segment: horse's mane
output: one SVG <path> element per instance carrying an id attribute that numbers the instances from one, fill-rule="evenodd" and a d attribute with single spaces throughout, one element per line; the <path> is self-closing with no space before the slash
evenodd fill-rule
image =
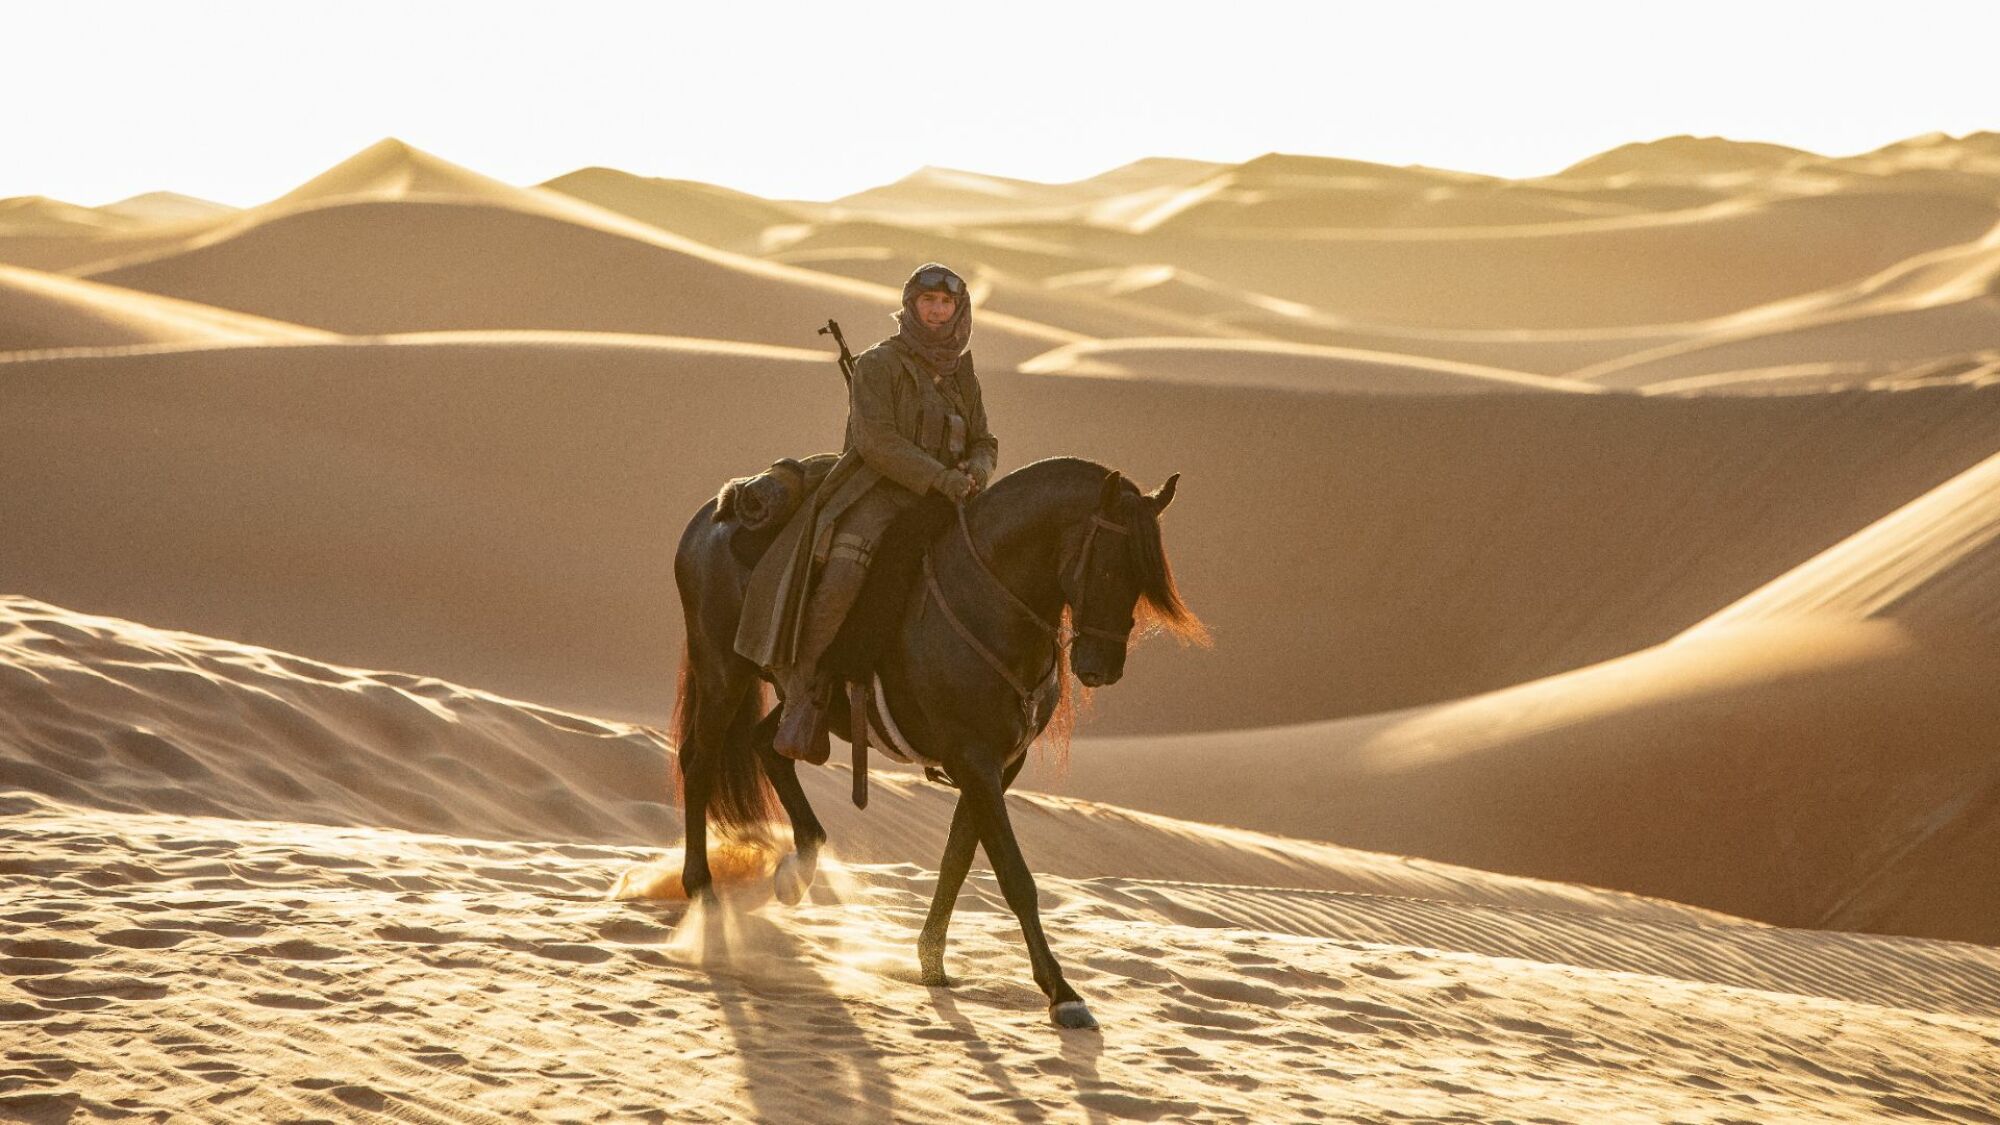
<path id="1" fill-rule="evenodd" d="M 1212 640 L 1205 626 L 1181 598 L 1164 546 L 1158 513 L 1137 500 L 1135 485 L 1132 506 L 1138 516 L 1128 521 L 1133 533 L 1128 537 L 1131 561 L 1140 578 L 1141 594 L 1135 609 L 1135 638 L 1141 638 L 1160 631 L 1172 636 L 1184 646 L 1191 644 L 1208 647 Z"/>
<path id="2" fill-rule="evenodd" d="M 1181 598 L 1165 548 L 1157 512 L 1145 501 L 1138 487 L 1126 478 L 1118 503 L 1118 518 L 1131 530 L 1127 538 L 1128 561 L 1139 580 L 1140 596 L 1134 610 L 1133 643 L 1157 633 L 1165 633 L 1185 645 L 1209 646 L 1212 642 L 1206 627 Z M 1086 687 L 1070 673 L 1068 645 L 1058 647 L 1058 681 L 1060 694 L 1053 716 L 1033 744 L 1046 760 L 1052 756 L 1059 776 L 1066 769 L 1071 742 L 1080 717 L 1088 713 L 1095 689 Z M 1104 478 L 1112 469 L 1081 458 L 1051 458 L 1025 465 L 994 482 L 996 490 L 1011 480 L 1018 486 L 1031 484 L 1044 475 L 1076 475 L 1094 502 Z M 1066 635 L 1070 625 L 1070 609 L 1064 607 L 1061 624 Z"/>

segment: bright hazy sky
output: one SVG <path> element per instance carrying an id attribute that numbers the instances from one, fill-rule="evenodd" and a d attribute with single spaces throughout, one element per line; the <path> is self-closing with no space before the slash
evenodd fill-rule
<path id="1" fill-rule="evenodd" d="M 0 196 L 42 194 L 90 205 L 164 189 L 246 206 L 273 197 L 386 135 L 510 183 L 529 184 L 590 164 L 726 185 L 769 197 L 825 199 L 893 180 L 927 163 L 1047 181 L 1074 180 L 1146 155 L 1237 161 L 1274 150 L 1520 176 L 1541 175 L 1618 144 L 1682 133 L 1772 141 L 1841 156 L 1921 133 L 2000 129 L 2000 95 L 1991 55 L 2000 38 L 2000 3 L 1681 0 L 1667 4 L 1472 2 L 1271 3 L 1249 0 L 1185 5 L 1067 0 L 957 0 L 895 4 L 487 2 L 343 0 L 340 4 L 55 0 L 0 7 Z"/>

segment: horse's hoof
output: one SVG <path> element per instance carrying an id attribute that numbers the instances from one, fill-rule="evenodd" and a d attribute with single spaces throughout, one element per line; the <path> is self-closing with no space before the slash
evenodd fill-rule
<path id="1" fill-rule="evenodd" d="M 1099 1025 L 1082 1000 L 1071 1000 L 1050 1005 L 1050 1019 L 1055 1026 L 1066 1029 L 1085 1030 L 1097 1030 Z"/>
<path id="2" fill-rule="evenodd" d="M 817 861 L 816 852 L 801 858 L 796 852 L 785 855 L 778 863 L 773 876 L 773 884 L 776 897 L 786 906 L 794 906 L 801 902 L 815 880 Z"/>

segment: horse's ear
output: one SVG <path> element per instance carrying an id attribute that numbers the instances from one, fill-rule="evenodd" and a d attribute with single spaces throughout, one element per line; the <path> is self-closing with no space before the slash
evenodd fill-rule
<path id="1" fill-rule="evenodd" d="M 1120 494 L 1123 482 L 1122 474 L 1115 470 L 1108 473 L 1103 483 L 1100 498 L 1100 510 L 1106 513 L 1114 512 Z"/>
<path id="2" fill-rule="evenodd" d="M 1157 489 L 1146 497 L 1150 502 L 1153 509 L 1156 514 L 1165 510 L 1174 497 L 1179 477 L 1179 473 L 1174 473 Z"/>

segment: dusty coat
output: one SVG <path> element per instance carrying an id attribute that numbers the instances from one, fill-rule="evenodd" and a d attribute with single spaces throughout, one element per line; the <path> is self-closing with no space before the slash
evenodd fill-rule
<path id="1" fill-rule="evenodd" d="M 963 419 L 963 462 L 983 484 L 997 463 L 997 441 L 991 434 L 970 352 L 962 357 L 954 374 L 934 381 L 923 364 L 891 338 L 856 356 L 845 445 L 840 458 L 809 502 L 802 506 L 763 557 L 750 578 L 735 643 L 737 652 L 765 669 L 789 665 L 815 566 L 824 562 L 841 515 L 873 488 L 896 490 L 907 504 L 931 489 L 953 459 L 951 414 Z"/>

